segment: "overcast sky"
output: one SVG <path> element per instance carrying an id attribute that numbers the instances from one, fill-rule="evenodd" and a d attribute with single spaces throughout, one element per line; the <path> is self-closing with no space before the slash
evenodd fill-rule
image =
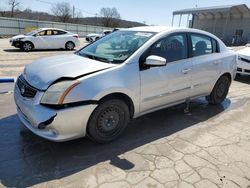
<path id="1" fill-rule="evenodd" d="M 50 12 L 50 8 L 52 3 L 61 2 L 69 2 L 71 6 L 75 6 L 79 12 L 80 9 L 83 16 L 86 17 L 93 16 L 97 13 L 99 13 L 100 9 L 104 7 L 116 7 L 122 18 L 122 19 L 141 22 L 146 22 L 146 24 L 161 25 L 171 25 L 172 13 L 173 11 L 188 8 L 200 7 L 217 6 L 221 5 L 242 4 L 246 4 L 250 8 L 250 0 L 65 0 L 61 1 L 57 0 L 20 0 L 22 3 L 21 9 L 29 8 L 33 10 L 41 11 Z M 0 0 L 1 4 L 5 4 L 6 9 L 8 0 Z M 182 24 L 185 24 L 185 18 Z M 176 23 L 178 20 L 176 17 Z"/>

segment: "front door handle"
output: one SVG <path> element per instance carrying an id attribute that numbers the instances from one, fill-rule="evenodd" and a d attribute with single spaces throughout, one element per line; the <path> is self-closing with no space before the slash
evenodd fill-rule
<path id="1" fill-rule="evenodd" d="M 185 74 L 187 74 L 190 70 L 191 72 L 191 68 L 184 68 L 186 69 L 182 69 L 182 73 Z"/>

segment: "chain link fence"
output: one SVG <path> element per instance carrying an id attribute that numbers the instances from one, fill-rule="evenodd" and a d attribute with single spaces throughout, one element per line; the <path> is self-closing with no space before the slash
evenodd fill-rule
<path id="1" fill-rule="evenodd" d="M 43 21 L 33 20 L 14 18 L 0 17 L 0 37 L 10 37 L 16 35 L 25 33 L 29 31 L 30 30 L 38 28 L 58 28 L 63 29 L 69 31 L 73 33 L 77 33 L 80 37 L 86 37 L 87 34 L 92 33 L 98 33 L 103 31 L 104 30 L 109 30 L 113 28 L 102 27 L 100 26 L 85 25 L 68 23 L 55 22 Z"/>

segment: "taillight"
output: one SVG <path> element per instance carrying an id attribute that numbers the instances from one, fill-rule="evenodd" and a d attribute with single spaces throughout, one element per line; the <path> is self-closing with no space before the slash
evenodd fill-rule
<path id="1" fill-rule="evenodd" d="M 75 35 L 72 37 L 79 38 L 79 36 L 77 35 Z"/>

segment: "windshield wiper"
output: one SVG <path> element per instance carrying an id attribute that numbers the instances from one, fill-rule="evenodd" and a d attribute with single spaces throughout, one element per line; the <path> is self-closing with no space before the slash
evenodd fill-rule
<path id="1" fill-rule="evenodd" d="M 75 53 L 78 55 L 89 58 L 89 59 L 98 60 L 102 62 L 108 63 L 112 63 L 112 61 L 111 61 L 106 58 L 101 57 L 92 55 L 93 54 L 79 53 Z"/>

